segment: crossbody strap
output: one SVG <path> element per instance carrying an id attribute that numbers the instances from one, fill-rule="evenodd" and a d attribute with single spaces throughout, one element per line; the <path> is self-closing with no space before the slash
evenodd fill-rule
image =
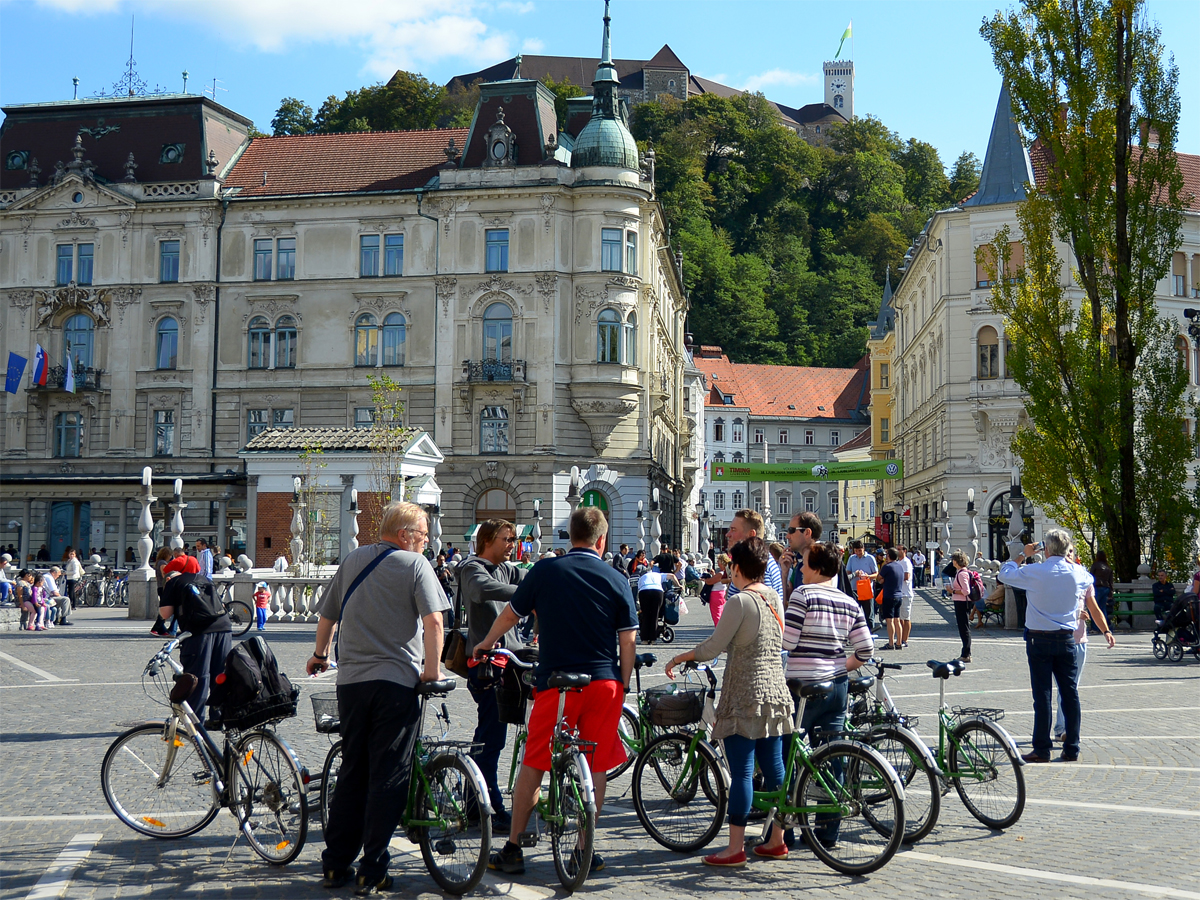
<path id="1" fill-rule="evenodd" d="M 399 550 L 392 548 L 388 548 L 370 561 L 354 579 L 344 595 L 339 612 L 338 622 L 339 638 L 338 644 L 340 644 L 340 626 L 347 603 L 353 593 L 360 585 L 383 560 Z M 338 647 L 336 644 L 334 654 L 336 662 L 339 655 Z"/>

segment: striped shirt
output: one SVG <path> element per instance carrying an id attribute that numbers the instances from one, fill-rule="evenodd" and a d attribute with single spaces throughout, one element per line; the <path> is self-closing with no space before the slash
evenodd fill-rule
<path id="1" fill-rule="evenodd" d="M 761 580 L 763 584 L 774 590 L 781 598 L 784 594 L 784 589 L 781 570 L 773 556 L 769 556 L 767 562 L 767 568 Z M 727 587 L 727 597 L 735 595 L 740 591 L 731 583 Z"/>
<path id="2" fill-rule="evenodd" d="M 789 680 L 798 679 L 806 683 L 820 682 L 845 675 L 847 646 L 862 661 L 870 660 L 874 651 L 874 643 L 860 604 L 837 589 L 834 583 L 797 587 L 791 595 L 784 619 L 783 648 L 788 651 L 786 675 Z"/>

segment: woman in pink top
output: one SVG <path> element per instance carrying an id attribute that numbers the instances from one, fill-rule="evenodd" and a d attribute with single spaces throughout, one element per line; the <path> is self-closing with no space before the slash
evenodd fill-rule
<path id="1" fill-rule="evenodd" d="M 951 588 L 956 621 L 962 643 L 961 662 L 971 662 L 971 648 L 970 615 L 971 610 L 969 562 L 965 553 L 960 550 L 953 552 L 951 559 L 957 572 L 951 583 Z"/>
<path id="2" fill-rule="evenodd" d="M 1105 635 L 1110 648 L 1115 645 L 1115 641 L 1104 615 L 1096 601 L 1094 586 L 1089 585 L 1079 599 L 1079 620 L 1073 636 L 1074 642 L 1072 649 L 1077 661 L 1076 672 L 1076 688 L 1080 681 L 1087 653 L 1088 638 L 1087 633 L 1089 619 Z M 1061 694 L 1060 692 L 1057 707 L 1058 711 L 1054 727 L 1054 740 L 1060 742 L 1065 739 L 1066 721 Z M 1066 559 L 1078 564 L 1076 549 L 1072 546 L 1067 550 Z"/>
<path id="3" fill-rule="evenodd" d="M 714 626 L 718 624 L 726 601 L 727 593 L 727 583 L 722 580 L 711 586 L 709 597 L 709 607 Z M 716 563 L 718 571 L 723 575 L 727 573 L 731 558 L 725 552 L 718 556 Z"/>

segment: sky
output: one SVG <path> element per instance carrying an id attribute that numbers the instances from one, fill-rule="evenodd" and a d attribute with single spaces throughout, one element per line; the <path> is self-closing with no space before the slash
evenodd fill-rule
<path id="1" fill-rule="evenodd" d="M 188 92 L 217 89 L 215 99 L 267 130 L 282 97 L 296 96 L 316 109 L 326 97 L 386 79 L 399 67 L 441 83 L 523 52 L 543 55 L 596 56 L 601 48 L 601 0 L 159 0 L 0 0 L 0 105 L 70 99 L 78 76 L 80 98 L 111 90 L 126 69 L 134 18 L 136 72 L 153 89 L 182 90 L 184 69 L 190 72 Z M 772 100 L 794 107 L 823 100 L 821 64 L 834 56 L 842 33 L 853 20 L 853 38 L 843 55 L 855 59 L 855 111 L 876 116 L 902 137 L 932 142 L 947 167 L 966 149 L 983 158 L 1001 81 L 978 29 L 983 18 L 1015 4 L 958 0 L 914 2 L 809 2 L 774 0 L 612 0 L 613 56 L 648 59 L 666 42 L 694 74 L 740 88 L 760 90 Z M 1194 52 L 1200 28 L 1200 4 L 1192 0 L 1149 0 L 1147 8 L 1179 66 L 1182 115 L 1179 151 L 1200 154 L 1200 55 Z"/>

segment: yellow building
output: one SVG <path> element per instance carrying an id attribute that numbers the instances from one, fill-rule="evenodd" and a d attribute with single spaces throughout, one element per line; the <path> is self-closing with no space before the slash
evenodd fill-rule
<path id="1" fill-rule="evenodd" d="M 869 479 L 852 479 L 839 482 L 843 513 L 840 520 L 840 542 L 844 545 L 855 539 L 873 534 L 876 503 L 875 495 L 876 481 Z M 865 462 L 872 459 L 872 429 L 868 427 L 850 441 L 840 446 L 833 454 L 839 462 Z"/>
<path id="2" fill-rule="evenodd" d="M 894 459 L 896 455 L 892 442 L 895 421 L 892 391 L 892 366 L 895 347 L 895 315 L 889 269 L 877 320 L 871 325 L 868 351 L 871 361 L 871 398 L 869 408 L 871 423 L 870 460 Z M 882 479 L 872 484 L 873 507 L 869 531 L 883 544 L 891 543 L 894 538 L 895 519 L 899 512 L 896 508 L 895 479 Z"/>

